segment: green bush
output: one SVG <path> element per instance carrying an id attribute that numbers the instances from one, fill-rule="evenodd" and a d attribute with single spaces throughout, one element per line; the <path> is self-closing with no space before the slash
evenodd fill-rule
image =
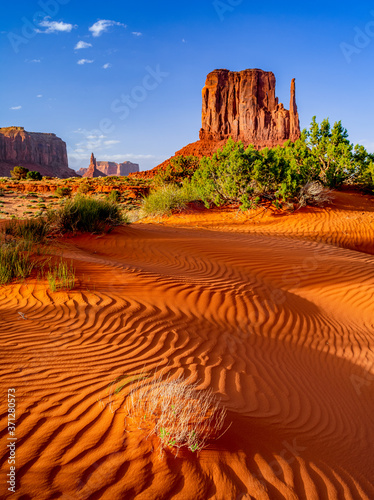
<path id="1" fill-rule="evenodd" d="M 161 188 L 155 189 L 143 200 L 141 208 L 141 214 L 145 216 L 158 216 L 169 215 L 174 210 L 180 210 L 186 207 L 186 203 L 199 199 L 199 195 L 193 186 L 189 183 L 185 182 L 182 187 L 172 184 L 163 186 Z"/>
<path id="2" fill-rule="evenodd" d="M 25 179 L 29 171 L 27 168 L 20 166 L 15 166 L 11 172 L 11 177 L 14 179 L 18 180 Z"/>
<path id="3" fill-rule="evenodd" d="M 170 160 L 170 164 L 165 168 L 167 169 L 161 171 L 155 176 L 154 180 L 154 184 L 159 186 L 168 183 L 182 183 L 184 179 L 190 179 L 199 166 L 200 162 L 199 158 L 191 155 L 187 156 L 180 155 Z"/>
<path id="4" fill-rule="evenodd" d="M 88 232 L 95 233 L 108 232 L 114 227 L 126 221 L 122 215 L 121 210 L 118 204 L 107 199 L 101 199 L 94 197 L 90 197 L 79 194 L 72 199 L 67 199 L 57 211 L 48 211 L 48 219 L 52 228 L 56 231 L 63 233 Z"/>
<path id="5" fill-rule="evenodd" d="M 63 197 L 67 197 L 71 195 L 72 189 L 69 187 L 57 187 L 56 191 L 55 192 L 57 196 L 61 198 Z"/>
<path id="6" fill-rule="evenodd" d="M 26 179 L 34 180 L 38 181 L 42 180 L 42 176 L 39 172 L 35 171 L 29 171 L 28 173 L 27 171 Z"/>

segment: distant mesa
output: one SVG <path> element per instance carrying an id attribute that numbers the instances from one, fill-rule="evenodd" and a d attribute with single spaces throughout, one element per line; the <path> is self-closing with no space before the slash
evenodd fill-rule
<path id="1" fill-rule="evenodd" d="M 43 176 L 47 176 L 63 178 L 76 177 L 77 173 L 68 167 L 68 160 L 66 147 L 66 143 L 52 133 L 37 133 L 25 131 L 23 127 L 8 127 L 4 128 L 0 128 L 0 176 L 9 176 L 12 169 L 16 166 L 22 166 L 34 171 L 40 172 Z"/>
<path id="2" fill-rule="evenodd" d="M 82 176 L 90 178 L 97 177 L 102 177 L 114 175 L 115 176 L 126 176 L 131 173 L 135 173 L 139 172 L 139 164 L 133 163 L 128 161 L 118 164 L 114 162 L 101 161 L 97 161 L 93 153 L 92 153 L 89 168 L 81 168 L 77 173 Z"/>
<path id="3" fill-rule="evenodd" d="M 300 129 L 299 118 L 296 101 L 295 78 L 291 83 L 290 109 L 288 111 L 275 95 L 276 80 L 273 73 L 257 69 L 249 69 L 235 73 L 225 69 L 217 69 L 208 74 L 205 85 L 202 91 L 202 127 L 199 134 L 200 140 L 185 147 L 176 153 L 175 156 L 186 155 L 194 155 L 199 157 L 211 155 L 226 143 L 227 139 L 231 137 L 234 141 L 242 141 L 245 146 L 252 144 L 258 149 L 269 148 L 284 144 L 288 140 L 294 141 L 300 137 Z M 169 164 L 170 159 L 154 169 L 162 168 Z"/>

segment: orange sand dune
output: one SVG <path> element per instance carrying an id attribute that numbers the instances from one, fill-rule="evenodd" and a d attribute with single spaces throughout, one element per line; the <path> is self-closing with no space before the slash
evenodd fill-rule
<path id="1" fill-rule="evenodd" d="M 253 219 L 227 211 L 193 212 L 172 217 L 161 224 L 134 224 L 104 236 L 81 236 L 60 242 L 60 251 L 75 263 L 79 283 L 74 291 L 51 293 L 44 282 L 35 281 L 0 288 L 1 381 L 3 400 L 1 408 L 1 498 L 32 499 L 176 500 L 230 499 L 374 499 L 374 348 L 374 205 L 372 198 L 350 193 L 337 193 L 334 205 L 324 209 L 307 209 L 288 216 L 264 215 Z M 227 424 L 233 423 L 224 436 L 198 454 L 186 451 L 160 457 L 153 441 L 139 431 L 125 432 L 124 390 L 114 394 L 112 382 L 125 375 L 145 369 L 164 368 L 174 376 L 191 374 L 201 388 L 212 387 L 228 409 Z M 7 491 L 5 481 L 9 471 L 6 422 L 6 394 L 8 386 L 17 389 L 16 495 Z"/>

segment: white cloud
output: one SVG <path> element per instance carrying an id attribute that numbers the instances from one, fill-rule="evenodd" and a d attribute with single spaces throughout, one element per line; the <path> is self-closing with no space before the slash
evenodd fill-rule
<path id="1" fill-rule="evenodd" d="M 13 110 L 19 110 L 23 107 L 19 105 L 20 106 L 14 106 L 9 109 Z"/>
<path id="2" fill-rule="evenodd" d="M 84 49 L 92 47 L 92 44 L 83 41 L 79 41 L 76 45 L 74 49 L 75 50 Z"/>
<path id="3" fill-rule="evenodd" d="M 40 26 L 47 29 L 44 31 L 37 29 L 36 28 L 36 32 L 41 33 L 52 34 L 50 33 L 68 32 L 68 33 L 72 31 L 72 29 L 77 28 L 77 25 L 74 25 L 60 21 L 49 21 L 50 17 L 48 15 L 44 20 L 39 23 L 39 27 Z"/>
<path id="4" fill-rule="evenodd" d="M 140 32 L 132 32 L 133 35 L 138 37 L 142 36 L 142 33 Z"/>
<path id="5" fill-rule="evenodd" d="M 76 63 L 79 65 L 90 64 L 94 62 L 94 60 L 82 59 L 81 59 Z"/>
<path id="6" fill-rule="evenodd" d="M 128 27 L 124 24 L 119 22 L 108 20 L 99 20 L 89 28 L 89 31 L 91 31 L 93 37 L 98 37 L 103 33 L 107 31 L 110 27 L 115 26 L 121 26 L 125 28 Z"/>
<path id="7" fill-rule="evenodd" d="M 105 69 L 107 69 L 113 66 L 109 63 L 107 63 L 103 65 L 104 70 Z"/>
<path id="8" fill-rule="evenodd" d="M 114 144 L 118 144 L 121 142 L 117 140 L 106 140 L 108 141 L 104 141 L 104 145 L 107 146 L 116 145 Z"/>
<path id="9" fill-rule="evenodd" d="M 44 95 L 40 94 L 36 96 L 38 98 L 42 98 L 43 96 Z"/>
<path id="10" fill-rule="evenodd" d="M 182 42 L 182 43 L 186 43 L 186 41 L 183 37 Z"/>
<path id="11" fill-rule="evenodd" d="M 27 62 L 34 63 L 41 63 L 41 60 L 39 59 L 34 59 Z"/>

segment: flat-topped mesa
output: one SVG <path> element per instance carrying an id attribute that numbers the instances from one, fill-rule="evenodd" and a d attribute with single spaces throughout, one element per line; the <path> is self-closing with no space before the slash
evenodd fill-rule
<path id="1" fill-rule="evenodd" d="M 231 137 L 236 141 L 240 140 L 246 145 L 253 144 L 256 148 L 271 147 L 282 144 L 288 140 L 296 140 L 300 135 L 300 128 L 295 95 L 295 79 L 292 80 L 291 89 L 290 110 L 286 110 L 275 95 L 276 80 L 273 73 L 257 69 L 249 69 L 238 72 L 233 72 L 223 69 L 218 69 L 208 74 L 202 93 L 203 100 L 202 111 L 202 127 L 200 131 L 200 141 L 219 142 Z"/>
<path id="2" fill-rule="evenodd" d="M 43 175 L 64 178 L 72 177 L 77 175 L 74 170 L 68 168 L 68 160 L 66 146 L 65 142 L 52 133 L 38 133 L 25 131 L 23 127 L 5 127 L 0 129 L 0 175 L 6 176 L 10 176 L 10 171 L 16 166 L 23 166 L 31 170 L 39 171 Z"/>

